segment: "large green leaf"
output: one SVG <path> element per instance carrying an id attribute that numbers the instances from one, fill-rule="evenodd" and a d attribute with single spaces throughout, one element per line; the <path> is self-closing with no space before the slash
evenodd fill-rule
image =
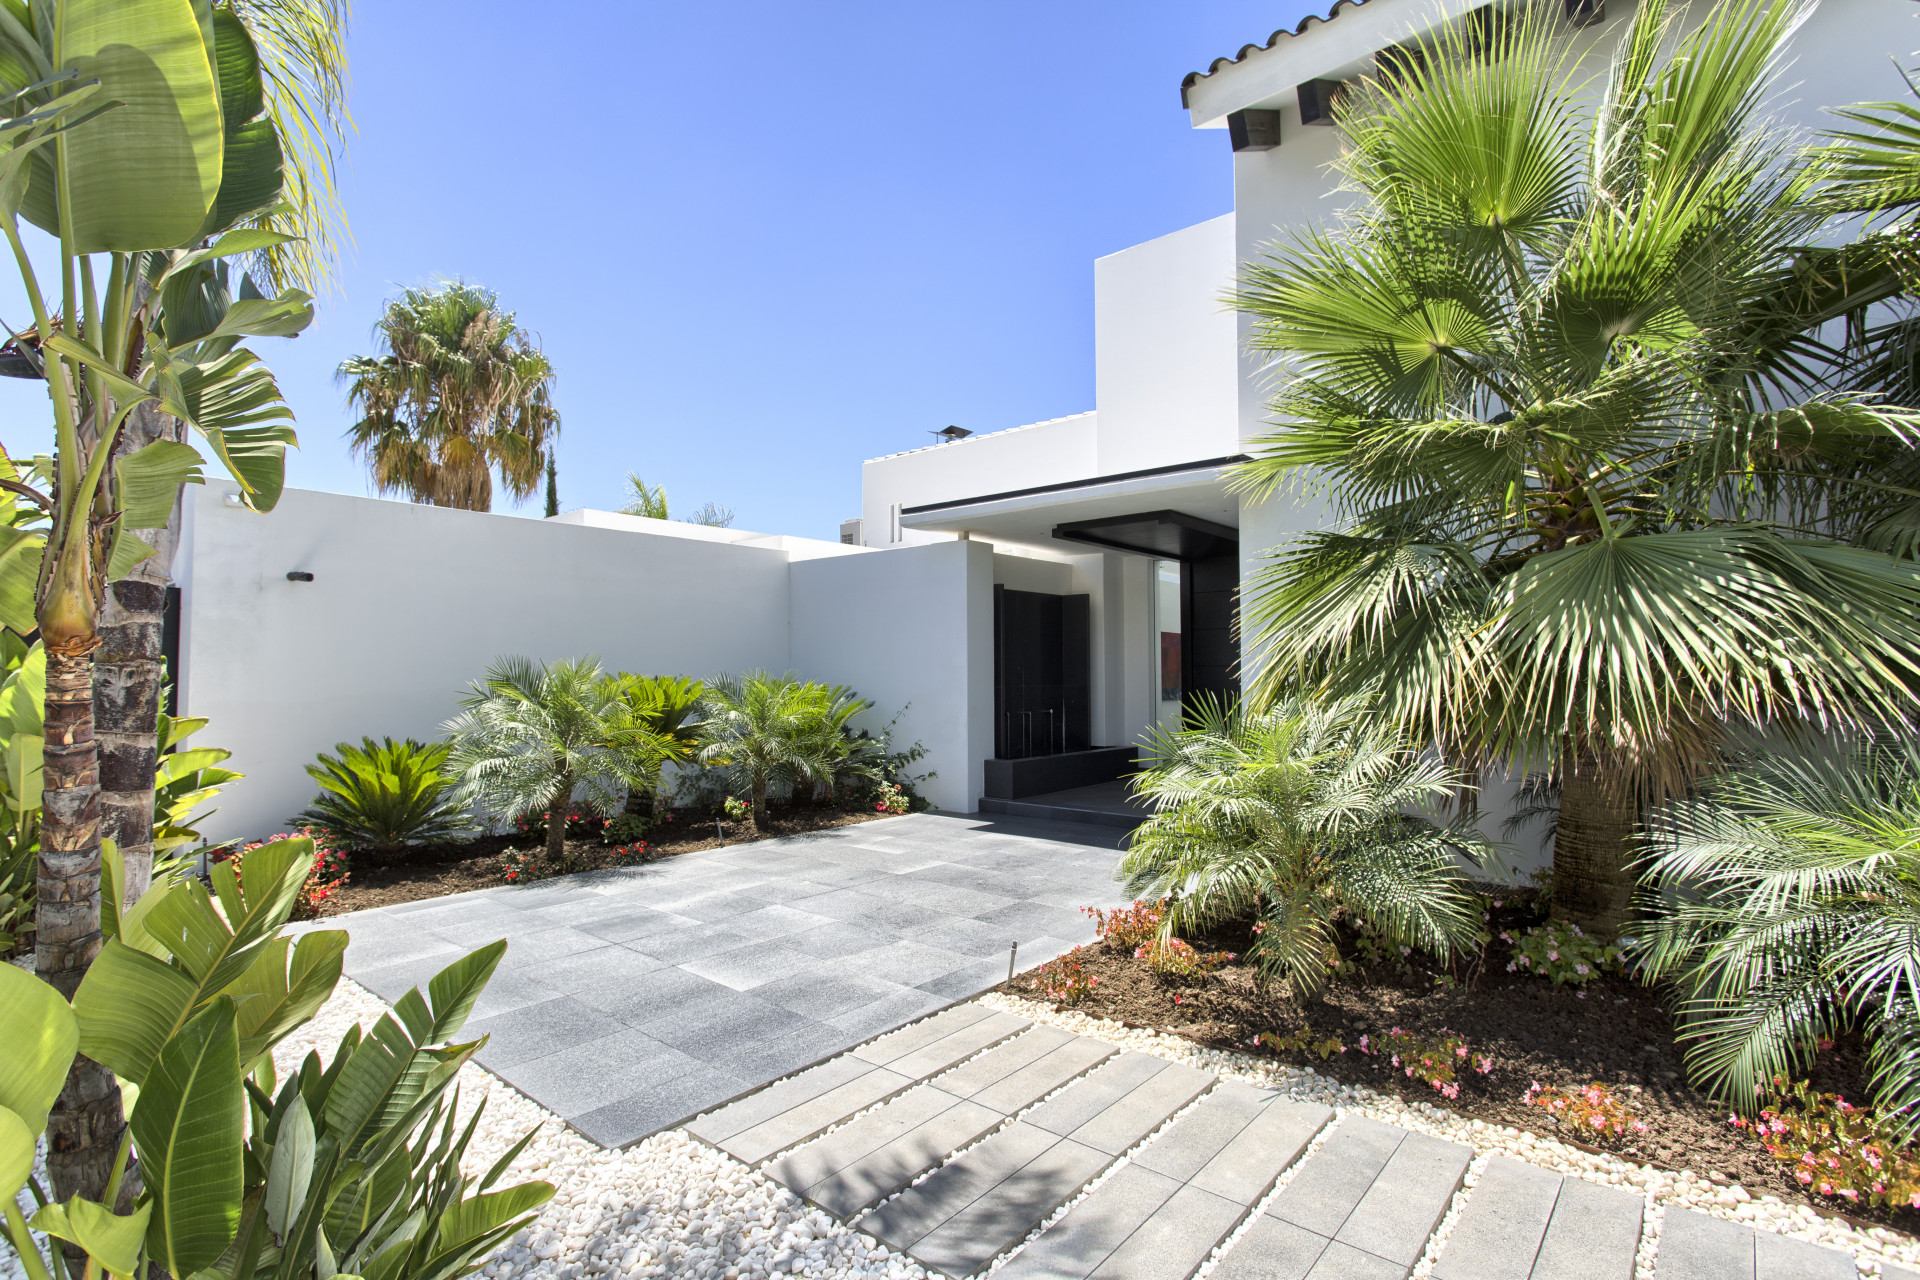
<path id="1" fill-rule="evenodd" d="M 0 624 L 24 636 L 35 629 L 35 595 L 42 554 L 46 543 L 45 532 L 0 526 Z"/>
<path id="2" fill-rule="evenodd" d="M 131 453 L 116 458 L 114 464 L 120 487 L 121 525 L 129 529 L 157 529 L 166 526 L 183 483 L 205 483 L 201 473 L 202 457 L 192 446 L 174 441 L 156 440 Z"/>
<path id="3" fill-rule="evenodd" d="M 0 1107 L 0 1198 L 11 1199 L 25 1186 L 33 1170 L 36 1152 L 36 1135 L 19 1115 L 8 1108 Z"/>
<path id="4" fill-rule="evenodd" d="M 555 1193 L 554 1185 L 541 1181 L 530 1181 L 500 1191 L 474 1196 L 453 1207 L 440 1220 L 436 1243 L 439 1252 L 450 1251 L 476 1240 L 546 1203 Z"/>
<path id="5" fill-rule="evenodd" d="M 343 930 L 319 930 L 302 935 L 298 940 L 277 937 L 225 992 L 238 999 L 242 1060 L 250 1061 L 310 1018 L 332 993 L 341 975 L 349 935 Z"/>
<path id="6" fill-rule="evenodd" d="M 0 1054 L 0 1106 L 20 1116 L 36 1134 L 45 1125 L 48 1111 L 63 1084 L 77 1050 L 79 1029 L 72 1009 L 50 985 L 12 965 L 0 963 L 0 1028 L 5 1028 L 6 1050 Z"/>
<path id="7" fill-rule="evenodd" d="M 459 1033 L 477 1000 L 506 952 L 508 943 L 503 939 L 476 950 L 445 968 L 430 981 L 428 991 L 434 1020 L 420 1043 L 433 1044 L 446 1043 Z"/>
<path id="8" fill-rule="evenodd" d="M 217 68 L 224 128 L 222 180 L 218 196 L 200 232 L 203 236 L 215 234 L 251 214 L 273 205 L 279 198 L 284 177 L 279 135 L 271 119 L 264 117 L 260 62 L 255 45 L 244 23 L 227 7 L 213 10 Z"/>
<path id="9" fill-rule="evenodd" d="M 141 1244 L 147 1234 L 152 1204 L 143 1204 L 131 1215 L 117 1215 L 105 1206 L 83 1199 L 76 1194 L 63 1204 L 47 1204 L 37 1211 L 29 1224 L 36 1230 L 77 1245 L 109 1272 L 117 1276 L 130 1276 L 139 1266 Z"/>
<path id="10" fill-rule="evenodd" d="M 63 66 L 102 83 L 97 98 L 122 105 L 73 130 L 66 138 L 66 189 L 77 252 L 130 251 L 178 246 L 195 237 L 219 191 L 222 173 L 222 126 L 215 75 L 192 0 L 59 0 L 56 15 L 55 59 Z M 41 197 L 27 201 L 30 216 L 45 230 L 58 234 L 50 192 L 51 166 L 35 162 L 34 183 Z"/>
<path id="11" fill-rule="evenodd" d="M 111 1069 L 122 1078 L 144 1085 L 167 1039 L 183 1024 L 193 1007 L 198 989 L 192 980 L 177 969 L 116 937 L 108 940 L 86 974 L 74 998 L 73 1007 L 80 1024 L 80 1051 Z"/>
<path id="12" fill-rule="evenodd" d="M 285 484 L 285 452 L 288 445 L 297 443 L 294 431 L 286 426 L 236 428 L 206 432 L 208 441 L 234 478 L 243 485 L 247 506 L 258 512 L 270 511 L 276 506 Z"/>
<path id="13" fill-rule="evenodd" d="M 135 1148 L 157 1207 L 147 1236 L 154 1260 L 175 1276 L 189 1276 L 218 1258 L 232 1240 L 242 1207 L 245 1113 L 233 1000 L 222 997 L 215 1000 L 164 1047 L 141 1091 L 140 1103 L 130 1120 Z"/>
<path id="14" fill-rule="evenodd" d="M 279 1123 L 266 1185 L 265 1204 L 268 1226 L 282 1240 L 306 1203 L 315 1163 L 316 1139 L 314 1124 L 304 1101 L 296 1095 Z"/>

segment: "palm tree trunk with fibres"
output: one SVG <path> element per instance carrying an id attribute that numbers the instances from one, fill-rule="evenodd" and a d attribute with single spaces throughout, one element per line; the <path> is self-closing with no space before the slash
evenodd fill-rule
<path id="1" fill-rule="evenodd" d="M 100 920 L 101 820 L 99 769 L 94 734 L 91 644 L 48 649 L 43 810 L 37 892 L 35 959 L 37 974 L 70 1000 L 103 944 Z M 125 1124 L 119 1085 L 111 1071 L 83 1055 L 77 1057 L 48 1117 L 48 1170 L 58 1201 L 77 1194 L 94 1201 L 103 1199 Z M 129 1179 L 121 1188 L 122 1200 L 130 1198 L 134 1185 Z"/>
<path id="2" fill-rule="evenodd" d="M 1562 777 L 1560 807 L 1554 835 L 1553 904 L 1556 913 L 1591 931 L 1607 937 L 1615 936 L 1628 923 L 1634 883 L 1631 865 L 1635 857 L 1640 812 L 1629 787 L 1587 757 L 1569 764 Z"/>

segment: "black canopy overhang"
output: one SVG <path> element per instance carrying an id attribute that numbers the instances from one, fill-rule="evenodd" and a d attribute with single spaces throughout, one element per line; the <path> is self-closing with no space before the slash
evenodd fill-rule
<path id="1" fill-rule="evenodd" d="M 1165 559 L 1194 561 L 1238 553 L 1238 529 L 1173 510 L 1159 510 L 1069 522 L 1055 526 L 1051 535 L 1057 539 Z"/>

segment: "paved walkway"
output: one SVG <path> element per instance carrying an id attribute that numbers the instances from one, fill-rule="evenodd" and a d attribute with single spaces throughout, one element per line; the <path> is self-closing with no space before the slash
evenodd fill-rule
<path id="1" fill-rule="evenodd" d="M 1094 937 L 1081 906 L 1119 905 L 1125 898 L 1112 879 L 1120 831 L 1014 819 L 921 814 L 671 858 L 659 863 L 421 901 L 325 920 L 351 934 L 347 974 L 390 1002 L 466 951 L 504 937 L 510 948 L 467 1029 L 491 1037 L 479 1061 L 602 1145 L 622 1146 L 1003 981 L 1014 942 L 1022 970 Z"/>
<path id="2" fill-rule="evenodd" d="M 1275 1093 L 969 1002 L 696 1119 L 688 1130 L 947 1277 L 971 1277 L 1011 1250 L 1003 1280 L 1186 1280 L 1232 1237 L 1210 1280 L 1405 1280 L 1451 1207 L 1475 1153 L 1467 1146 L 1281 1097 Z M 1435 1280 L 1632 1280 L 1643 1227 L 1641 1197 L 1497 1156 L 1489 1160 L 1434 1265 Z M 1666 1210 L 1656 1265 L 1656 1280 L 1855 1280 L 1849 1255 L 1680 1208 Z M 1043 1231 L 1034 1231 L 1125 1157 L 1129 1159 Z"/>

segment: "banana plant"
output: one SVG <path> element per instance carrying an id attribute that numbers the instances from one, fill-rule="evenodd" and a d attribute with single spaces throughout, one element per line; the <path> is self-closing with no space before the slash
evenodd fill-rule
<path id="1" fill-rule="evenodd" d="M 240 866 L 216 864 L 210 890 L 184 876 L 161 881 L 124 914 L 108 911 L 109 942 L 71 1003 L 13 966 L 0 966 L 0 1023 L 9 1029 L 9 1053 L 0 1063 L 0 1188 L 7 1205 L 28 1185 L 40 1207 L 29 1221 L 17 1208 L 6 1212 L 7 1233 L 33 1280 L 53 1280 L 58 1266 L 40 1258 L 32 1231 L 65 1240 L 87 1255 L 86 1274 L 142 1275 L 145 1264 L 203 1280 L 454 1280 L 470 1272 L 554 1193 L 544 1181 L 495 1188 L 531 1132 L 478 1179 L 459 1170 L 482 1112 L 459 1124 L 455 1075 L 485 1041 L 455 1042 L 506 947 L 501 941 L 458 960 L 368 1028 L 351 1027 L 327 1063 L 311 1052 L 276 1090 L 270 1049 L 324 1003 L 340 977 L 344 931 L 308 932 L 296 942 L 279 933 L 314 860 L 311 841 L 293 838 L 254 849 Z M 50 1199 L 30 1177 L 36 1140 L 76 1051 L 108 1065 L 134 1103 L 105 1197 Z M 126 1214 L 109 1209 L 130 1152 L 137 1155 L 145 1188 Z M 123 874 L 110 850 L 104 864 L 110 881 Z"/>
<path id="2" fill-rule="evenodd" d="M 92 660 L 106 585 L 153 552 L 133 531 L 165 526 L 182 484 L 203 482 L 208 453 L 232 477 L 248 507 L 268 511 L 281 493 L 290 416 L 269 370 L 240 342 L 250 335 L 294 335 L 312 320 L 311 298 L 295 289 L 270 298 L 231 271 L 231 259 L 285 242 L 279 233 L 235 226 L 277 206 L 284 177 L 279 138 L 263 106 L 260 59 L 246 27 L 232 11 L 198 0 L 5 0 L 0 5 L 0 220 L 33 320 L 8 346 L 47 382 L 54 432 L 51 484 L 0 483 L 46 513 L 45 532 L 13 534 L 0 543 L 0 622 L 23 635 L 37 625 L 48 660 L 36 955 L 37 973 L 70 998 L 101 944 Z M 98 1197 L 110 1172 L 112 1136 L 121 1129 L 118 1096 L 85 1058 L 75 1061 L 73 1085 L 55 1116 L 58 1159 L 50 1168 L 57 1190 Z M 127 415 L 149 401 L 191 429 L 201 446 L 170 438 L 122 448 Z M 22 220 L 55 240 L 46 288 L 23 236 Z"/>
<path id="3" fill-rule="evenodd" d="M 45 681 L 45 655 L 38 643 L 30 646 L 12 632 L 0 628 L 0 719 L 0 958 L 18 951 L 33 933 L 42 784 L 42 709 Z"/>

